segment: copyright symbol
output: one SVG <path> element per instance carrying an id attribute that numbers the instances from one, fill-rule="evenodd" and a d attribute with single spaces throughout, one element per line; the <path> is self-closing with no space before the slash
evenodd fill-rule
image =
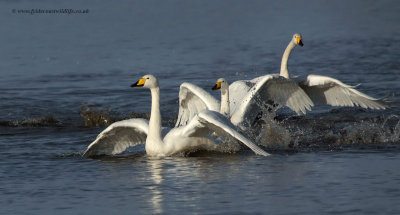
<path id="1" fill-rule="evenodd" d="M 16 13 L 16 9 L 12 9 L 12 13 Z"/>

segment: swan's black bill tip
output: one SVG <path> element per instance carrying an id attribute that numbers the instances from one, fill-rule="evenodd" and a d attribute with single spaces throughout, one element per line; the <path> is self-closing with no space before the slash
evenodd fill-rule
<path id="1" fill-rule="evenodd" d="M 139 81 L 135 82 L 135 83 L 130 85 L 130 87 L 142 87 L 143 85 L 144 84 L 139 84 Z"/>

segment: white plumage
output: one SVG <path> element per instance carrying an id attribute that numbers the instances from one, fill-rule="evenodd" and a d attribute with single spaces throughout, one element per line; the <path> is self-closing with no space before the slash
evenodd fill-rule
<path id="1" fill-rule="evenodd" d="M 192 84 L 186 83 L 182 84 L 179 99 L 180 104 L 179 109 L 178 120 L 176 126 L 184 125 L 199 111 L 206 109 L 223 112 L 222 110 L 224 106 L 229 105 L 229 116 L 232 123 L 239 126 L 247 121 L 252 121 L 261 110 L 266 102 L 271 102 L 288 107 L 299 115 L 311 110 L 314 104 L 322 105 L 343 106 L 347 106 L 351 107 L 358 106 L 365 108 L 378 109 L 385 109 L 386 106 L 382 100 L 373 98 L 358 91 L 352 86 L 347 85 L 336 79 L 330 77 L 317 75 L 308 75 L 306 80 L 292 80 L 290 78 L 287 66 L 289 57 L 292 50 L 298 45 L 303 46 L 302 37 L 299 33 L 295 33 L 285 50 L 282 57 L 280 74 L 272 74 L 258 77 L 251 80 L 241 80 L 233 82 L 229 87 L 225 96 L 225 102 L 222 90 L 221 103 L 204 90 Z"/>
<path id="2" fill-rule="evenodd" d="M 292 99 L 291 104 L 292 106 L 286 105 L 297 113 L 304 113 L 304 107 L 309 110 L 307 107 L 302 104 L 302 101 L 311 105 L 311 107 L 313 103 L 317 105 L 346 106 L 350 107 L 359 106 L 364 108 L 377 109 L 385 109 L 386 106 L 382 100 L 371 97 L 354 89 L 355 87 L 347 85 L 336 79 L 327 76 L 315 75 L 308 75 L 305 80 L 297 79 L 291 81 L 297 84 L 303 91 L 296 90 L 297 99 Z M 288 59 L 293 48 L 297 45 L 303 46 L 301 34 L 295 33 L 284 52 L 281 63 L 280 76 L 290 80 L 289 73 L 287 67 Z M 276 91 L 287 91 L 294 86 L 290 85 L 287 85 L 285 86 L 277 86 Z M 311 99 L 312 103 L 307 102 Z M 307 95 L 303 94 L 304 91 Z"/>
<path id="3" fill-rule="evenodd" d="M 385 103 L 380 99 L 376 99 L 356 90 L 354 86 L 350 86 L 345 84 L 338 80 L 330 77 L 317 75 L 308 75 L 305 81 L 299 81 L 299 86 L 305 91 L 315 104 L 323 105 L 340 106 L 346 106 L 350 107 L 359 106 L 364 108 L 377 109 L 385 109 L 386 107 Z"/>
<path id="4" fill-rule="evenodd" d="M 206 91 L 192 84 L 185 83 L 180 86 L 185 92 L 180 93 L 180 102 L 177 126 L 186 124 L 194 115 L 196 110 L 208 109 L 222 112 L 223 107 L 229 103 L 230 115 L 231 122 L 235 125 L 240 126 L 248 122 L 252 122 L 255 118 L 262 110 L 265 102 L 271 102 L 286 106 L 298 114 L 305 114 L 307 109 L 309 111 L 314 104 L 304 91 L 295 81 L 288 79 L 288 74 L 287 69 L 283 69 L 281 73 L 286 74 L 287 78 L 282 77 L 278 74 L 267 75 L 255 78 L 251 80 L 241 80 L 233 82 L 226 91 L 226 95 L 224 95 L 225 88 L 221 87 L 221 104 Z M 285 51 L 282 61 L 282 65 L 287 65 L 287 60 L 292 49 L 298 44 L 302 45 L 301 37 L 299 34 L 295 34 Z M 181 96 L 181 95 L 187 95 L 187 91 L 191 91 L 190 96 Z M 196 107 L 191 109 L 188 108 L 194 106 Z M 228 97 L 228 100 L 222 101 Z M 226 82 L 226 90 L 228 86 Z M 219 105 L 222 108 L 218 109 Z"/>
<path id="5" fill-rule="evenodd" d="M 150 121 L 142 119 L 134 119 L 126 120 L 114 123 L 98 135 L 95 141 L 90 144 L 84 154 L 84 156 L 90 156 L 102 154 L 116 154 L 124 151 L 127 147 L 145 143 L 146 153 L 150 156 L 169 156 L 183 152 L 188 152 L 203 149 L 209 149 L 215 147 L 215 142 L 209 135 L 214 132 L 220 136 L 226 136 L 234 138 L 243 143 L 251 149 L 257 154 L 265 156 L 270 155 L 244 136 L 235 130 L 235 127 L 223 116 L 215 111 L 205 110 L 198 113 L 189 121 L 187 125 L 171 129 L 171 130 L 162 129 L 161 124 L 161 118 L 159 106 L 160 92 L 157 79 L 151 75 L 146 75 L 133 85 L 133 87 L 142 86 L 151 89 L 152 101 L 151 114 Z"/>
<path id="6" fill-rule="evenodd" d="M 190 119 L 192 119 L 195 115 L 203 110 L 219 111 L 220 107 L 220 102 L 207 92 L 203 89 L 193 84 L 189 83 L 183 83 L 180 85 L 179 98 L 179 108 L 177 121 L 176 126 L 186 125 Z"/>

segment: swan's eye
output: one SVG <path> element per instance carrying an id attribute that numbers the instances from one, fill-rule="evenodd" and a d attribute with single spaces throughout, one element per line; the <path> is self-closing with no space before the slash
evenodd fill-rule
<path id="1" fill-rule="evenodd" d="M 146 78 L 149 79 L 149 77 Z"/>

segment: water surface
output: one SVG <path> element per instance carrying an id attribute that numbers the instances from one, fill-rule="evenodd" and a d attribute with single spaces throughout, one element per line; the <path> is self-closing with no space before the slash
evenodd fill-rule
<path id="1" fill-rule="evenodd" d="M 399 1 L 310 1 L 304 2 L 278 1 L 121 1 L 112 3 L 107 1 L 39 1 L 0 1 L 0 16 L 2 49 L 0 59 L 0 214 L 147 214 L 152 213 L 174 214 L 183 212 L 207 214 L 358 214 L 399 214 L 400 176 L 398 172 L 400 135 L 399 114 L 400 48 Z M 259 133 L 248 135 L 274 155 L 260 158 L 247 149 L 234 153 L 201 153 L 190 156 L 153 159 L 145 156 L 143 145 L 117 157 L 82 158 L 81 154 L 106 126 L 85 126 L 85 117 L 88 109 L 97 111 L 112 120 L 124 119 L 133 112 L 147 114 L 150 109 L 150 93 L 145 89 L 133 89 L 128 87 L 146 73 L 154 74 L 160 79 L 163 123 L 172 125 L 177 114 L 179 85 L 185 81 L 199 85 L 217 97 L 219 93 L 210 91 L 218 77 L 224 77 L 230 82 L 240 79 L 250 79 L 265 74 L 278 72 L 283 51 L 295 31 L 302 33 L 305 46 L 294 49 L 289 61 L 289 72 L 294 75 L 318 74 L 331 76 L 351 85 L 361 84 L 357 89 L 378 99 L 389 94 L 392 108 L 383 111 L 330 107 L 317 108 L 306 116 L 296 116 L 288 110 L 280 110 L 275 117 L 267 117 L 267 126 Z M 17 14 L 12 9 L 89 9 L 89 14 Z"/>

